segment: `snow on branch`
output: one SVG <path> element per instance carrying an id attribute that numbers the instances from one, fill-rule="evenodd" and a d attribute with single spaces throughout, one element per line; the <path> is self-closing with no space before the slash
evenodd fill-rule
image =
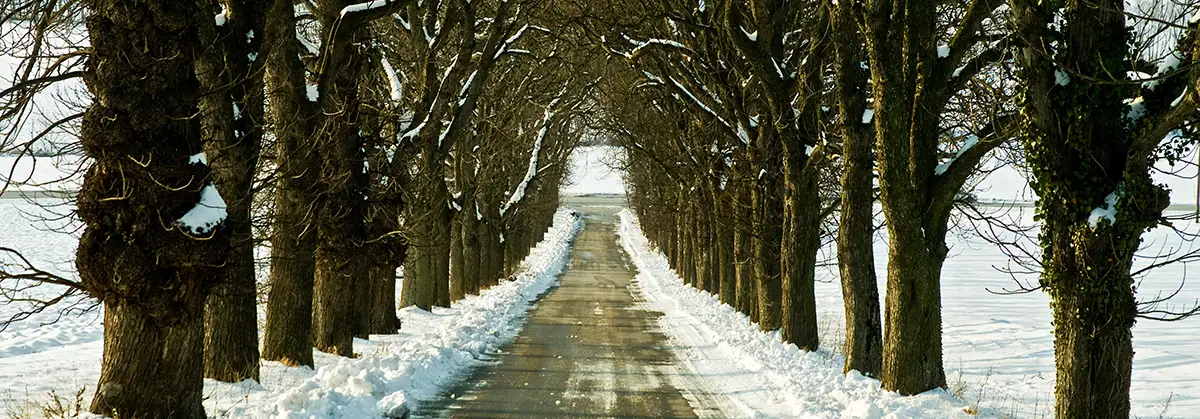
<path id="1" fill-rule="evenodd" d="M 525 24 L 516 33 L 505 40 L 497 50 L 492 59 L 497 59 L 507 53 L 530 53 L 526 50 L 514 50 L 509 48 L 521 39 L 529 29 L 546 33 L 552 33 L 549 29 L 540 26 Z"/>
<path id="2" fill-rule="evenodd" d="M 382 66 L 390 86 L 390 96 L 393 101 L 398 102 L 402 101 L 402 83 L 393 67 L 385 56 L 382 60 Z"/>
<path id="3" fill-rule="evenodd" d="M 514 205 L 518 204 L 524 197 L 526 189 L 530 183 L 537 174 L 538 164 L 538 159 L 543 140 L 547 133 L 555 113 L 554 108 L 566 92 L 567 87 L 565 85 L 563 90 L 546 108 L 540 129 L 535 138 L 534 144 L 526 174 L 500 210 L 500 215 L 504 216 L 507 211 Z"/>
<path id="4" fill-rule="evenodd" d="M 372 0 L 364 2 L 353 4 L 344 7 L 340 12 L 340 17 L 345 18 L 348 14 L 368 11 L 380 8 L 388 5 L 391 2 L 388 0 Z"/>

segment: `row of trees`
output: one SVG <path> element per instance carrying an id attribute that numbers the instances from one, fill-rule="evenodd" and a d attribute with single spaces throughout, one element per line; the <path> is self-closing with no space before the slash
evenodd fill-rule
<path id="1" fill-rule="evenodd" d="M 21 63 L 11 86 L 0 92 L 5 110 L 37 108 L 40 93 L 59 83 L 83 82 L 91 96 L 77 114 L 45 124 L 77 135 L 88 164 L 76 204 L 83 229 L 77 256 L 78 279 L 60 277 L 34 267 L 8 247 L 0 283 L 12 303 L 29 303 L 29 309 L 6 324 L 83 293 L 104 303 L 104 362 L 91 412 L 122 417 L 203 417 L 202 377 L 228 381 L 258 378 L 259 358 L 312 367 L 314 350 L 354 357 L 353 339 L 398 331 L 397 306 L 442 307 L 494 285 L 513 272 L 552 220 L 570 153 L 580 137 L 597 77 L 589 70 L 590 57 L 554 19 L 555 10 L 542 0 L 315 0 L 85 1 L 30 0 L 4 3 L 2 24 L 7 28 L 33 28 L 22 35 L 30 42 L 3 43 Z M 269 246 L 265 324 L 260 349 L 255 249 Z M 42 146 L 46 138 L 8 131 L 5 151 L 25 152 Z M 63 28 L 80 42 L 53 52 L 39 46 L 64 37 L 46 28 Z M 36 122 L 24 111 L 6 113 L 6 128 Z M 401 300 L 396 302 L 397 269 L 404 264 Z"/>
<path id="2" fill-rule="evenodd" d="M 1184 4 L 1155 4 L 1147 11 L 1117 0 L 1083 2 L 975 0 L 963 2 L 863 0 L 653 2 L 626 0 L 617 9 L 640 11 L 633 15 L 595 13 L 590 32 L 612 57 L 618 75 L 606 79 L 604 127 L 625 150 L 631 201 L 650 239 L 667 253 L 680 277 L 748 315 L 762 330 L 781 330 L 783 339 L 809 351 L 819 347 L 813 282 L 822 244 L 835 240 L 846 314 L 845 368 L 881 379 L 883 388 L 910 395 L 946 386 L 942 357 L 940 272 L 949 250 L 945 242 L 957 205 L 971 202 L 969 182 L 988 167 L 987 159 L 1001 148 L 1022 154 L 1037 196 L 1040 252 L 1033 253 L 1054 310 L 1058 418 L 1128 418 L 1132 351 L 1130 330 L 1136 318 L 1156 314 L 1136 300 L 1132 262 L 1143 232 L 1164 223 L 1169 193 L 1149 177 L 1157 160 L 1176 159 L 1193 146 L 1200 76 L 1193 63 L 1200 53 L 1196 24 Z M 872 251 L 879 202 L 889 244 L 883 319 Z M 1192 313 L 1166 313 L 1170 319 Z"/>

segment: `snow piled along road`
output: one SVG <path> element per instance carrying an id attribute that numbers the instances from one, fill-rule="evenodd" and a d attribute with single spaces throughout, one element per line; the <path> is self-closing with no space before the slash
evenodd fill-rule
<path id="1" fill-rule="evenodd" d="M 684 284 L 674 272 L 663 254 L 651 248 L 633 213 L 626 209 L 621 211 L 619 231 L 622 245 L 639 272 L 635 278 L 650 309 L 665 313 L 660 320 L 663 329 L 675 345 L 675 354 L 684 365 L 733 400 L 745 417 L 866 418 L 975 418 L 967 412 L 968 405 L 941 389 L 909 397 L 882 390 L 878 381 L 864 377 L 856 372 L 842 374 L 842 357 L 822 351 L 802 353 L 795 345 L 781 342 L 779 332 L 765 333 L 749 322 L 748 317 L 721 303 L 712 295 Z"/>
<path id="2" fill-rule="evenodd" d="M 316 370 L 305 367 L 288 367 L 276 362 L 263 362 L 260 384 L 253 381 L 232 384 L 205 380 L 205 406 L 208 414 L 220 417 L 302 418 L 362 418 L 399 416 L 420 401 L 433 397 L 469 370 L 485 362 L 488 356 L 516 336 L 523 324 L 530 303 L 557 281 L 567 262 L 574 239 L 584 224 L 574 210 L 560 209 L 555 216 L 553 225 L 526 259 L 514 280 L 504 282 L 485 291 L 479 296 L 470 296 L 448 308 L 434 308 L 433 313 L 409 307 L 399 312 L 404 326 L 397 335 L 373 335 L 370 340 L 354 340 L 360 358 L 350 359 L 315 352 Z M 32 354 L 0 357 L 0 393 L 10 396 L 0 408 L 14 414 L 40 412 L 33 404 L 46 403 L 46 391 L 55 390 L 59 396 L 71 394 L 86 385 L 85 403 L 89 400 L 100 370 L 101 341 L 95 341 L 85 344 L 64 346 Z"/>

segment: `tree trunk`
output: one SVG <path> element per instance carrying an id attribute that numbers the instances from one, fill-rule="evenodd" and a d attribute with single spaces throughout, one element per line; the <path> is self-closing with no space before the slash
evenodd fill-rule
<path id="1" fill-rule="evenodd" d="M 1135 282 L 1129 274 L 1133 253 L 1137 248 L 1140 231 L 1133 235 L 1113 234 L 1116 228 L 1104 227 L 1111 234 L 1092 234 L 1089 228 L 1061 219 L 1046 220 L 1050 249 L 1055 254 L 1043 277 L 1050 279 L 1055 331 L 1056 386 L 1056 418 L 1129 418 L 1130 406 L 1129 395 L 1133 354 L 1131 329 L 1134 323 L 1137 307 L 1133 291 Z"/>
<path id="2" fill-rule="evenodd" d="M 879 295 L 874 262 L 873 171 L 874 167 L 871 136 L 867 124 L 853 125 L 854 116 L 862 114 L 867 104 L 865 88 L 868 74 L 861 66 L 863 55 L 861 49 L 862 37 L 856 23 L 856 13 L 852 3 L 838 4 L 834 17 L 835 32 L 833 46 L 837 55 L 836 68 L 839 111 L 843 120 L 852 121 L 843 125 L 841 196 L 840 220 L 838 225 L 837 252 L 844 304 L 846 324 L 844 373 L 854 369 L 869 377 L 878 377 L 882 367 L 882 327 L 880 321 Z"/>
<path id="3" fill-rule="evenodd" d="M 104 345 L 100 379 L 95 396 L 89 409 L 93 413 L 115 417 L 146 418 L 207 418 L 203 405 L 203 310 L 198 306 L 188 310 L 181 320 L 171 326 L 161 326 L 135 307 L 106 302 L 104 310 Z"/>
<path id="4" fill-rule="evenodd" d="M 402 288 L 401 307 L 416 306 L 424 310 L 431 310 L 434 305 L 445 307 L 449 305 L 449 210 L 447 206 L 448 198 L 440 154 L 433 142 L 427 142 L 418 159 L 418 170 L 405 189 L 416 195 L 405 204 L 405 214 L 409 254 L 406 258 L 405 278 Z"/>
<path id="5" fill-rule="evenodd" d="M 1017 56 L 1023 87 L 1022 115 L 1028 117 L 1022 140 L 1034 179 L 1034 189 L 1038 196 L 1037 212 L 1043 223 L 1040 236 L 1043 271 L 1039 283 L 1049 294 L 1054 317 L 1056 376 L 1056 418 L 1129 418 L 1133 352 L 1131 330 L 1137 317 L 1136 283 L 1131 274 L 1134 255 L 1140 249 L 1142 233 L 1163 222 L 1163 212 L 1170 204 L 1169 193 L 1150 176 L 1164 133 L 1190 124 L 1191 118 L 1172 119 L 1168 115 L 1179 109 L 1195 109 L 1195 71 L 1170 72 L 1153 87 L 1134 90 L 1110 88 L 1115 84 L 1129 83 L 1131 45 L 1123 1 L 1106 0 L 1066 6 L 1055 3 L 1013 2 L 1013 19 L 1021 49 Z M 1181 69 L 1194 66 L 1196 34 L 1192 31 L 1178 43 Z M 1131 118 L 1129 95 L 1137 94 L 1142 106 L 1141 118 Z M 1061 45 L 1048 54 L 1043 41 L 1052 37 Z M 1060 68 L 1070 68 L 1070 83 L 1058 82 Z M 1097 216 L 1100 208 L 1114 211 L 1111 216 Z M 1051 28 L 1062 19 L 1062 31 Z"/>
<path id="6" fill-rule="evenodd" d="M 347 357 L 353 356 L 353 337 L 365 333 L 367 316 L 356 301 L 365 295 L 369 265 L 363 245 L 366 240 L 366 191 L 369 181 L 364 165 L 364 147 L 360 134 L 358 81 L 365 69 L 366 58 L 359 48 L 351 46 L 370 38 L 363 29 L 344 32 L 334 29 L 340 16 L 323 9 L 318 15 L 330 44 L 323 48 L 321 71 L 318 75 L 319 87 L 318 105 L 321 123 L 315 137 L 320 162 L 319 191 L 316 202 L 319 238 L 316 252 L 313 305 L 313 346 L 320 351 Z M 335 1 L 328 5 L 336 9 L 345 2 Z"/>
<path id="7" fill-rule="evenodd" d="M 309 143 L 311 104 L 306 100 L 304 69 L 299 59 L 294 42 L 281 42 L 290 39 L 295 30 L 292 2 L 276 0 L 268 14 L 267 30 L 280 36 L 268 35 L 268 39 L 281 39 L 272 48 L 268 58 L 266 78 L 277 149 L 276 160 L 278 175 L 271 239 L 271 266 L 262 358 L 292 365 L 313 366 L 311 334 L 316 232 L 311 227 L 313 214 L 309 211 L 314 198 L 315 170 L 310 170 L 313 150 Z"/>
<path id="8" fill-rule="evenodd" d="M 757 298 L 758 320 L 760 330 L 767 331 L 778 330 L 781 326 L 781 295 L 782 291 L 780 270 L 781 266 L 780 254 L 782 233 L 779 216 L 783 211 L 782 204 L 776 195 L 778 183 L 767 180 L 756 187 L 753 191 L 755 235 L 751 238 L 753 265 Z M 768 173 L 768 177 L 775 176 Z"/>
<path id="9" fill-rule="evenodd" d="M 815 170 L 805 170 L 798 151 L 793 148 L 802 146 L 792 143 L 785 152 L 785 168 L 786 194 L 783 214 L 785 218 L 781 249 L 782 307 L 782 340 L 795 344 L 802 350 L 813 351 L 819 347 L 815 301 L 815 279 L 816 255 L 820 246 L 820 199 L 817 188 L 817 174 Z"/>
<path id="10" fill-rule="evenodd" d="M 257 302 L 257 285 L 254 258 L 251 212 L 254 197 L 253 182 L 260 153 L 264 112 L 262 67 L 248 58 L 262 50 L 263 38 L 264 30 L 267 1 L 230 1 L 232 19 L 220 27 L 201 26 L 200 34 L 204 45 L 221 45 L 210 49 L 197 61 L 197 74 L 208 93 L 202 100 L 205 129 L 205 154 L 212 168 L 217 189 L 228 204 L 226 224 L 230 231 L 233 248 L 219 275 L 222 280 L 213 291 L 206 304 L 204 349 L 205 377 L 228 382 L 259 378 L 259 360 Z"/>
<path id="11" fill-rule="evenodd" d="M 452 217 L 451 211 L 443 206 L 435 221 L 434 231 L 437 236 L 434 249 L 435 253 L 432 265 L 437 295 L 436 306 L 449 308 L 451 301 L 450 288 L 451 231 Z"/>
<path id="12" fill-rule="evenodd" d="M 940 302 L 940 272 L 945 253 L 928 250 L 923 235 L 916 229 L 896 226 L 904 220 L 894 217 L 889 219 L 889 235 L 890 239 L 886 301 L 884 348 L 881 375 L 883 387 L 904 395 L 913 395 L 935 388 L 944 388 L 946 384 L 942 361 L 942 330 Z"/>
<path id="13" fill-rule="evenodd" d="M 436 300 L 436 292 L 432 280 L 432 271 L 433 247 L 429 242 L 431 226 L 427 223 L 416 223 L 408 227 L 409 251 L 404 264 L 404 278 L 402 289 L 400 307 L 415 306 L 424 310 L 431 310 Z"/>
<path id="14" fill-rule="evenodd" d="M 879 299 L 873 252 L 874 234 L 871 145 L 868 138 L 845 135 L 843 146 L 842 200 L 837 242 L 837 248 L 846 322 L 845 360 L 844 371 L 856 370 L 866 376 L 879 377 L 882 360 L 882 349 Z"/>
<path id="15" fill-rule="evenodd" d="M 80 129 L 81 147 L 93 163 L 77 196 L 78 214 L 85 228 L 75 258 L 82 289 L 105 304 L 104 339 L 101 373 L 89 411 L 116 417 L 162 417 L 203 418 L 203 306 L 211 288 L 218 282 L 215 269 L 227 259 L 231 240 L 218 218 L 190 223 L 182 219 L 205 200 L 210 172 L 205 164 L 194 164 L 189 157 L 201 151 L 200 93 L 194 64 L 202 49 L 195 17 L 209 15 L 192 2 L 154 2 L 123 0 L 96 0 L 85 2 L 90 46 L 85 83 L 95 99 L 82 118 Z"/>
<path id="16" fill-rule="evenodd" d="M 461 235 L 463 259 L 464 289 L 465 294 L 474 295 L 479 295 L 481 287 L 480 279 L 484 270 L 482 264 L 479 228 L 480 221 L 476 219 L 475 214 L 468 212 L 463 218 L 463 223 L 460 231 Z"/>
<path id="17" fill-rule="evenodd" d="M 398 263 L 390 261 L 377 262 L 370 270 L 370 321 L 368 334 L 395 334 L 399 329 L 401 325 L 395 309 L 396 293 L 396 280 Z"/>
<path id="18" fill-rule="evenodd" d="M 465 250 L 462 219 L 466 213 L 459 212 L 452 223 L 450 236 L 449 238 L 451 246 L 450 255 L 450 272 L 449 295 L 451 303 L 461 300 L 467 292 L 468 287 L 466 269 L 474 270 L 475 268 L 468 268 L 465 262 Z"/>

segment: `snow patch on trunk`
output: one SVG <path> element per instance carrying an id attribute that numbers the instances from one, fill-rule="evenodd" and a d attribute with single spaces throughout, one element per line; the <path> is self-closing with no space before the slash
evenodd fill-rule
<path id="1" fill-rule="evenodd" d="M 174 223 L 187 233 L 194 235 L 205 235 L 209 233 L 227 217 L 227 205 L 213 184 L 209 184 L 202 189 L 199 202 L 183 216 Z M 199 154 L 200 160 L 204 154 Z"/>

